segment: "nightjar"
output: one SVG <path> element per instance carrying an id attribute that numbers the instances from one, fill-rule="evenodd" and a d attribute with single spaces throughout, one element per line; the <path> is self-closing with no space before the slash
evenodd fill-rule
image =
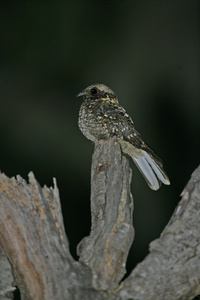
<path id="1" fill-rule="evenodd" d="M 126 112 L 124 108 L 120 105 L 117 97 L 113 91 L 110 88 L 103 84 L 92 84 L 76 96 L 83 96 L 84 101 L 81 106 L 79 114 L 79 127 L 83 134 L 89 139 L 94 142 L 103 139 L 108 139 L 116 135 L 117 141 L 121 147 L 122 151 L 130 156 L 144 177 L 150 188 L 154 190 L 158 190 L 162 182 L 167 185 L 171 184 L 163 168 L 161 159 L 145 144 L 140 135 L 136 130 L 133 122 L 130 116 Z"/>

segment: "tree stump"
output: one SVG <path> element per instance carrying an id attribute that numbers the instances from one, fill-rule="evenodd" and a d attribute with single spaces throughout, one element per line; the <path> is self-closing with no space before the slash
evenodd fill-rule
<path id="1" fill-rule="evenodd" d="M 105 141 L 100 141 L 96 143 L 92 160 L 91 181 L 91 207 L 92 223 L 90 235 L 82 240 L 79 244 L 77 250 L 80 257 L 79 261 L 75 261 L 70 254 L 68 242 L 64 229 L 58 189 L 54 178 L 54 188 L 41 187 L 31 171 L 28 183 L 19 176 L 11 179 L 0 173 L 0 300 L 11 299 L 15 285 L 19 288 L 22 300 L 60 300 L 75 299 L 90 300 L 94 299 L 123 300 L 132 299 L 143 300 L 148 299 L 159 300 L 192 299 L 200 293 L 200 166 L 193 174 L 182 194 L 182 198 L 174 212 L 168 224 L 162 233 L 160 238 L 150 243 L 150 253 L 132 272 L 125 281 L 121 282 L 124 275 L 127 256 L 134 237 L 134 230 L 132 224 L 133 200 L 130 190 L 131 172 L 127 158 L 121 154 L 120 146 L 116 142 L 115 138 Z"/>

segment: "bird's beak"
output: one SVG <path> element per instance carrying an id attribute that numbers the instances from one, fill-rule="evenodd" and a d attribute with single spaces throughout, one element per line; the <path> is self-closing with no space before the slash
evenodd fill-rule
<path id="1" fill-rule="evenodd" d="M 83 91 L 79 93 L 76 97 L 79 97 L 84 95 L 84 91 Z"/>

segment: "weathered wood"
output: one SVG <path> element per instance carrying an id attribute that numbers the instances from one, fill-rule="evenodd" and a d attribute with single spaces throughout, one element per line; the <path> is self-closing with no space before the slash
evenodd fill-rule
<path id="1" fill-rule="evenodd" d="M 54 179 L 54 188 L 40 187 L 33 174 L 29 173 L 29 184 L 19 176 L 11 179 L 0 173 L 0 244 L 1 248 L 0 267 L 0 299 L 11 300 L 12 284 L 19 287 L 22 300 L 94 300 L 123 300 L 132 299 L 165 300 L 192 299 L 200 293 L 200 171 L 200 167 L 194 172 L 191 179 L 182 194 L 182 198 L 160 238 L 150 244 L 150 254 L 134 269 L 129 277 L 123 283 L 119 283 L 125 271 L 126 258 L 133 238 L 132 216 L 133 204 L 129 186 L 131 177 L 128 161 L 126 157 L 122 156 L 119 146 L 114 139 L 107 141 L 100 141 L 96 144 L 92 163 L 91 186 L 91 205 L 92 223 L 90 235 L 82 240 L 78 248 L 81 261 L 77 262 L 70 256 L 68 242 L 64 229 L 58 190 Z"/>
<path id="2" fill-rule="evenodd" d="M 111 290 L 117 287 L 120 281 L 123 277 L 126 271 L 125 267 L 128 253 L 134 237 L 134 231 L 132 223 L 133 205 L 133 200 L 130 190 L 131 172 L 129 166 L 129 162 L 126 157 L 122 156 L 119 145 L 114 138 L 106 142 L 100 141 L 96 143 L 92 161 L 91 182 L 91 207 L 92 223 L 90 235 L 82 240 L 78 247 L 78 253 L 80 256 L 80 261 L 89 266 L 93 274 L 93 284 L 96 290 Z"/>
<path id="3" fill-rule="evenodd" d="M 68 242 L 64 230 L 59 198 L 59 193 L 54 179 L 54 188 L 41 188 L 35 179 L 33 173 L 29 173 L 29 184 L 19 176 L 10 179 L 2 173 L 0 177 L 0 197 L 1 201 L 0 208 L 0 242 L 3 249 L 12 266 L 15 283 L 20 289 L 22 299 L 41 300 L 70 299 L 73 288 L 73 282 L 81 282 L 82 273 L 78 265 L 75 265 L 69 251 Z M 87 272 L 85 269 L 84 275 L 87 279 Z"/>
<path id="4" fill-rule="evenodd" d="M 163 231 L 160 238 L 154 241 L 150 245 L 150 254 L 134 269 L 129 277 L 124 283 L 123 289 L 119 292 L 118 299 L 126 300 L 131 299 L 145 300 L 145 299 L 168 300 L 189 300 L 200 294 L 200 167 L 198 167 L 193 174 L 189 182 L 186 186 L 182 193 L 182 198 L 174 212 L 169 222 Z"/>

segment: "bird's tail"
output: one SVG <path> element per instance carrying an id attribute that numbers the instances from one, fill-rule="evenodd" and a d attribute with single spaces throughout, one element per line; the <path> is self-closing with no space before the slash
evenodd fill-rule
<path id="1" fill-rule="evenodd" d="M 159 158 L 149 149 L 151 151 L 149 152 L 141 149 L 140 153 L 137 154 L 139 155 L 135 155 L 131 156 L 133 160 L 148 184 L 151 189 L 156 190 L 160 188 L 161 183 L 163 183 L 167 185 L 171 184 L 170 183 L 169 179 L 162 167 L 162 164 Z"/>

